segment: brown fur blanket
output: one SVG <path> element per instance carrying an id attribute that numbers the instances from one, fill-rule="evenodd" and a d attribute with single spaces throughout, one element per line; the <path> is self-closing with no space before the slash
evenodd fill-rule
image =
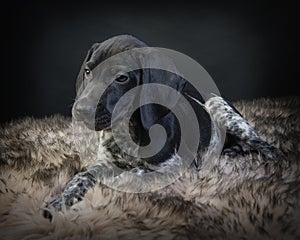
<path id="1" fill-rule="evenodd" d="M 42 119 L 27 118 L 7 124 L 0 129 L 0 239 L 149 239 L 291 239 L 300 239 L 300 183 L 300 137 L 300 98 L 295 97 L 287 99 L 264 99 L 238 102 L 234 104 L 244 116 L 254 127 L 261 137 L 284 152 L 285 158 L 272 162 L 266 162 L 257 153 L 231 159 L 224 157 L 212 160 L 210 172 L 205 175 L 192 170 L 187 171 L 178 181 L 160 191 L 138 194 L 119 192 L 100 185 L 88 192 L 85 199 L 68 210 L 55 213 L 52 223 L 43 217 L 42 209 L 50 198 L 60 192 L 75 173 L 85 168 L 82 164 L 72 144 L 71 119 L 58 116 Z"/>

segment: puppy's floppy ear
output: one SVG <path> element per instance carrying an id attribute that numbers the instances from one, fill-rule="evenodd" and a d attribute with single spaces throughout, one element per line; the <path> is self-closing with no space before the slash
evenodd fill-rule
<path id="1" fill-rule="evenodd" d="M 160 90 L 159 86 L 156 91 L 150 91 L 149 88 L 147 90 L 147 84 L 152 83 L 163 84 L 172 88 L 180 93 L 181 93 L 183 89 L 185 85 L 186 81 L 177 74 L 162 70 L 158 69 L 153 69 L 147 68 L 142 70 L 143 72 L 140 83 L 140 85 L 143 85 L 142 89 L 140 93 L 140 101 L 145 100 L 152 102 L 151 99 L 155 99 L 162 100 L 162 102 L 168 102 L 173 107 L 176 105 L 180 98 L 180 94 L 175 98 L 174 98 Z M 147 104 L 140 107 L 141 121 L 144 129 L 149 129 L 153 125 L 160 119 L 170 112 L 170 109 L 157 104 Z"/>
<path id="2" fill-rule="evenodd" d="M 90 49 L 89 50 L 81 66 L 79 73 L 77 77 L 76 84 L 76 90 L 77 96 L 79 95 L 82 90 L 82 88 L 80 92 L 80 87 L 82 86 L 84 79 L 86 64 L 91 58 L 95 50 L 99 47 L 100 43 L 94 43 Z"/>

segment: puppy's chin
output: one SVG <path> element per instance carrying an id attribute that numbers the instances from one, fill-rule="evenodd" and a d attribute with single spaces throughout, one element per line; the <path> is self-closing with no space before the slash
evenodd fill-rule
<path id="1" fill-rule="evenodd" d="M 93 129 L 97 131 L 101 131 L 107 129 L 111 127 L 111 117 L 108 115 L 106 114 L 99 117 L 96 117 L 95 120 L 95 125 L 94 123 Z"/>

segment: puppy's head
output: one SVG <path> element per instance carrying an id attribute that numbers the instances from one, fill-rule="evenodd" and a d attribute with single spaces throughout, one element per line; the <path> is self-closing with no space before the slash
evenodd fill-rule
<path id="1" fill-rule="evenodd" d="M 109 128 L 111 125 L 112 114 L 117 103 L 123 95 L 132 89 L 138 86 L 142 86 L 139 94 L 126 99 L 122 106 L 122 111 L 118 111 L 116 121 L 126 117 L 130 118 L 143 129 L 147 130 L 170 112 L 170 110 L 158 104 L 149 104 L 142 106 L 131 116 L 127 114 L 131 112 L 133 101 L 140 101 L 146 98 L 152 99 L 156 97 L 165 98 L 165 101 L 172 102 L 175 106 L 177 99 L 168 99 L 167 95 L 161 95 L 160 91 L 154 92 L 149 92 L 145 86 L 150 83 L 157 83 L 164 84 L 181 92 L 186 82 L 176 74 L 158 69 L 148 68 L 142 67 L 132 71 L 126 71 L 127 67 L 117 62 L 111 62 L 99 71 L 98 66 L 111 57 L 126 51 L 139 48 L 147 47 L 147 45 L 134 37 L 126 35 L 121 35 L 93 45 L 89 51 L 82 65 L 76 84 L 77 97 L 72 111 L 73 117 L 77 120 L 84 121 L 89 129 L 101 130 Z M 146 57 L 140 58 L 133 56 L 129 61 L 137 66 L 151 66 L 150 61 L 160 61 L 159 54 L 151 53 Z M 107 85 L 107 79 L 109 79 L 109 85 Z M 101 90 L 106 89 L 100 95 Z"/>

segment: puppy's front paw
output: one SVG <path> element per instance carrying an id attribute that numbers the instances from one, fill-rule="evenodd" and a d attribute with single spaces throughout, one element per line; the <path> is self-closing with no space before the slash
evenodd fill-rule
<path id="1" fill-rule="evenodd" d="M 43 216 L 51 221 L 52 221 L 52 216 L 51 211 L 61 211 L 63 207 L 69 208 L 70 207 L 76 203 L 82 200 L 82 196 L 83 198 L 85 191 L 84 193 L 80 192 L 78 195 L 78 189 L 77 191 L 64 193 L 61 195 L 59 195 L 53 200 L 48 203 L 47 204 L 45 210 L 44 208 Z"/>
<path id="2" fill-rule="evenodd" d="M 85 195 L 87 191 L 95 185 L 97 181 L 93 174 L 87 171 L 87 172 L 78 173 L 69 183 L 66 188 L 64 192 L 56 197 L 56 198 L 47 204 L 43 214 L 45 218 L 49 219 L 51 222 L 52 218 L 51 210 L 56 211 L 61 211 L 63 206 L 67 208 L 82 200 L 82 199 Z"/>

